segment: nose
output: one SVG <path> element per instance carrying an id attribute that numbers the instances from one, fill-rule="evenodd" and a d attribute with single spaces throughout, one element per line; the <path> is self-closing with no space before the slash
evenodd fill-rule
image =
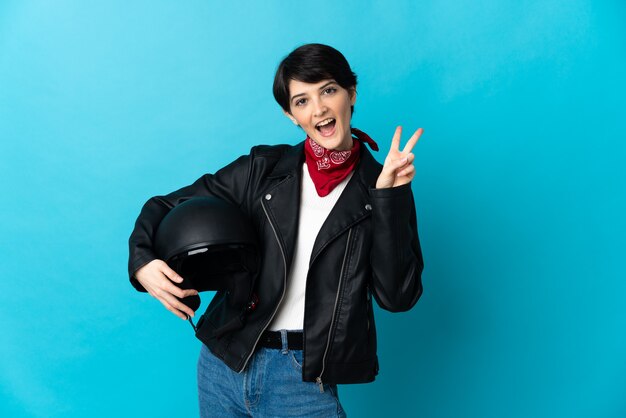
<path id="1" fill-rule="evenodd" d="M 314 116 L 317 117 L 321 116 L 327 111 L 327 107 L 323 104 L 321 100 L 315 100 L 314 103 Z"/>

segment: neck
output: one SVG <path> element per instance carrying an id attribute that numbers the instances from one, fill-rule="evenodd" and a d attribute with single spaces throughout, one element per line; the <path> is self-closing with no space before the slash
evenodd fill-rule
<path id="1" fill-rule="evenodd" d="M 332 150 L 341 151 L 345 151 L 350 150 L 352 149 L 354 144 L 353 141 L 352 135 L 350 133 L 348 134 L 349 138 L 350 139 L 342 141 L 341 145 L 334 149 Z"/>

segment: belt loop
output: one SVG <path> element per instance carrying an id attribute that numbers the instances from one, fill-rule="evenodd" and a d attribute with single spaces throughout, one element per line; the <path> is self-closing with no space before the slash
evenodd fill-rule
<path id="1" fill-rule="evenodd" d="M 287 354 L 288 350 L 288 345 L 287 330 L 285 329 L 281 329 L 280 332 L 281 336 L 282 352 L 283 354 Z"/>

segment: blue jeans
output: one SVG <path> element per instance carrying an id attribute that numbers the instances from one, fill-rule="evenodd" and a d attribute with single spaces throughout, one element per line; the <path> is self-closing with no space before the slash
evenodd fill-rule
<path id="1" fill-rule="evenodd" d="M 201 350 L 197 370 L 200 417 L 347 417 L 339 401 L 336 385 L 324 384 L 324 392 L 320 393 L 320 388 L 315 382 L 302 382 L 302 350 L 288 350 L 286 342 L 286 330 L 281 330 L 283 349 L 259 348 L 251 358 L 245 370 L 237 374 L 211 353 L 203 343 Z"/>

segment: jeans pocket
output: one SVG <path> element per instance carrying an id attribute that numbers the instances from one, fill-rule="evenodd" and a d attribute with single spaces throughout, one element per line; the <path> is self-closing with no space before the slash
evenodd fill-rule
<path id="1" fill-rule="evenodd" d="M 291 356 L 292 363 L 297 370 L 301 372 L 303 360 L 303 351 L 301 350 L 289 350 L 290 358 Z"/>

